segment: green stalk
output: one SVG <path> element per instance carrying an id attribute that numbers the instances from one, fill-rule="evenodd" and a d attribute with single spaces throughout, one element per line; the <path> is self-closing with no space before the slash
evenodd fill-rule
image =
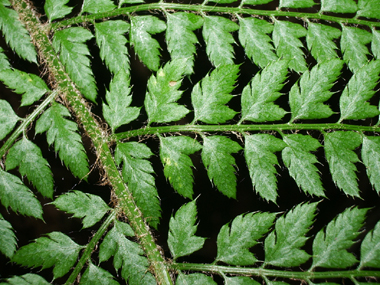
<path id="1" fill-rule="evenodd" d="M 348 130 L 361 132 L 365 131 L 372 132 L 380 131 L 380 125 L 372 126 L 366 126 L 332 123 L 326 123 L 324 124 L 269 124 L 237 125 L 180 125 L 166 126 L 148 127 L 129 131 L 115 134 L 109 137 L 111 140 L 116 141 L 130 138 L 140 136 L 155 134 L 183 132 L 192 132 L 196 133 L 207 132 L 239 132 L 241 133 L 251 131 L 282 131 L 287 130 L 291 131 L 306 130 L 315 130 L 319 131 L 328 130 Z"/>
<path id="2" fill-rule="evenodd" d="M 380 271 L 367 271 L 365 270 L 361 271 L 357 270 L 335 271 L 314 272 L 310 271 L 290 271 L 269 269 L 257 268 L 241 267 L 237 267 L 207 264 L 185 263 L 171 263 L 171 268 L 175 270 L 194 271 L 199 271 L 212 273 L 235 274 L 251 276 L 268 277 L 286 278 L 302 280 L 311 279 L 320 279 L 339 278 L 376 277 L 380 277 Z"/>
<path id="3" fill-rule="evenodd" d="M 52 29 L 56 30 L 67 26 L 79 24 L 96 20 L 111 18 L 141 11 L 174 9 L 172 10 L 192 11 L 200 13 L 204 12 L 225 13 L 229 14 L 233 13 L 241 15 L 253 15 L 273 17 L 291 17 L 309 19 L 316 19 L 341 23 L 361 25 L 372 27 L 380 27 L 380 22 L 376 22 L 352 18 L 344 18 L 317 13 L 309 13 L 293 12 L 277 10 L 259 10 L 234 7 L 225 7 L 209 5 L 180 4 L 176 3 L 164 3 L 160 2 L 156 3 L 138 5 L 112 10 L 112 11 L 76 17 L 58 22 L 52 24 Z"/>
<path id="4" fill-rule="evenodd" d="M 80 259 L 76 265 L 74 269 L 65 283 L 65 285 L 69 285 L 75 282 L 75 281 L 77 277 L 80 273 L 83 267 L 91 256 L 92 253 L 96 245 L 105 232 L 109 226 L 115 219 L 116 215 L 118 214 L 118 210 L 114 209 L 101 226 L 95 234 L 87 245 Z"/>
<path id="5" fill-rule="evenodd" d="M 53 84 L 59 86 L 61 98 L 74 114 L 76 118 L 92 141 L 95 150 L 100 163 L 99 167 L 104 170 L 104 174 L 118 199 L 119 206 L 127 217 L 129 222 L 141 244 L 151 265 L 150 269 L 156 278 L 158 284 L 172 284 L 171 278 L 163 258 L 145 221 L 140 210 L 135 203 L 131 192 L 124 183 L 115 163 L 108 145 L 107 135 L 102 129 L 91 113 L 87 103 L 83 98 L 68 75 L 66 74 L 63 66 L 57 56 L 47 35 L 49 27 L 41 24 L 38 18 L 34 13 L 34 9 L 24 0 L 10 0 L 13 7 L 18 13 L 21 20 L 29 32 L 38 51 L 41 62 L 45 63 Z"/>

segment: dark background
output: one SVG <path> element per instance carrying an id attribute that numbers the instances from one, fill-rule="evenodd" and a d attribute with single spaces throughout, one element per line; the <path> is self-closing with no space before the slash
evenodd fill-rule
<path id="1" fill-rule="evenodd" d="M 278 203 L 267 202 L 254 192 L 242 151 L 234 155 L 236 160 L 237 200 L 226 198 L 210 182 L 198 152 L 191 156 L 194 164 L 194 197 L 198 197 L 197 202 L 199 222 L 197 236 L 207 237 L 204 247 L 190 256 L 178 261 L 206 263 L 212 262 L 216 256 L 216 238 L 221 226 L 231 221 L 236 215 L 254 211 L 287 212 L 299 203 L 319 201 L 318 212 L 315 222 L 308 235 L 313 236 L 338 214 L 348 207 L 355 206 L 370 208 L 364 230 L 360 237 L 362 238 L 380 218 L 379 197 L 370 184 L 363 164 L 357 163 L 359 187 L 361 191 L 361 199 L 348 197 L 334 185 L 322 147 L 316 153 L 319 162 L 318 167 L 323 185 L 326 190 L 326 199 L 305 195 L 290 176 L 281 159 L 281 155 L 277 154 L 280 165 L 278 172 Z M 44 206 L 44 221 L 18 215 L 0 205 L 0 213 L 13 225 L 20 247 L 27 244 L 32 240 L 52 231 L 60 231 L 66 234 L 79 244 L 83 245 L 88 243 L 100 224 L 88 229 L 81 229 L 81 221 L 57 210 L 54 206 L 50 205 L 51 200 L 44 199 L 24 178 L 24 182 L 34 191 Z M 92 168 L 88 182 L 77 180 L 61 163 L 54 151 L 53 146 L 47 146 L 45 134 L 35 136 L 33 124 L 28 132 L 28 138 L 40 146 L 44 157 L 48 160 L 54 174 L 55 186 L 54 197 L 73 189 L 99 195 L 110 204 L 110 187 L 102 184 L 102 179 L 97 168 Z M 158 243 L 165 251 L 166 258 L 170 258 L 167 243 L 168 222 L 172 214 L 183 204 L 190 201 L 176 194 L 165 178 L 159 157 L 158 138 L 152 136 L 134 139 L 141 140 L 148 145 L 155 154 L 151 159 L 155 171 L 156 184 L 161 201 L 162 217 L 158 231 L 152 231 Z M 195 59 L 194 74 L 184 80 L 181 89 L 185 91 L 179 102 L 191 109 L 190 93 L 194 85 L 213 69 L 207 57 L 201 31 L 196 31 L 199 42 Z M 111 75 L 99 57 L 99 50 L 93 38 L 88 43 L 91 53 L 92 67 L 98 87 L 97 105 L 92 106 L 92 111 L 102 119 L 101 105 L 110 81 Z M 233 93 L 235 96 L 228 105 L 236 111 L 240 111 L 240 95 L 243 89 L 260 69 L 246 57 L 243 49 L 239 44 L 235 44 L 235 64 L 241 64 L 239 80 Z M 133 49 L 129 47 L 131 66 L 131 80 L 133 96 L 132 106 L 143 106 L 147 81 L 152 73 L 140 62 Z M 30 272 L 34 272 L 43 276 L 49 281 L 53 280 L 51 269 L 41 270 L 24 268 L 9 262 L 4 255 L 0 255 L 0 277 L 5 278 Z M 26 117 L 37 105 L 19 108 L 21 96 L 13 93 L 0 83 L 0 98 L 8 101 L 20 117 Z M 7 47 L 1 37 L 1 44 L 13 67 L 30 73 L 41 74 L 44 70 L 43 66 L 38 67 L 22 60 Z M 334 111 L 339 112 L 339 97 L 345 85 L 352 75 L 345 65 L 342 76 L 333 87 L 335 93 L 327 103 Z M 283 95 L 275 102 L 286 110 L 290 111 L 287 94 L 292 86 L 300 78 L 296 72 L 289 72 L 289 77 L 282 91 Z M 143 107 L 139 118 L 134 122 L 117 130 L 122 131 L 137 129 L 145 126 L 148 119 Z M 163 64 L 170 60 L 163 33 L 154 36 L 160 43 Z M 94 166 L 96 158 L 89 139 L 82 136 L 89 160 L 90 166 Z M 251 249 L 259 260 L 265 259 L 262 243 Z M 126 284 L 114 270 L 111 261 L 104 265 L 121 284 Z M 67 5 L 76 7 L 69 16 L 76 16 L 80 9 L 81 1 L 70 1 Z M 346 121 L 351 124 L 372 125 L 376 123 L 377 118 L 360 121 Z M 303 134 L 309 134 L 323 143 L 323 138 L 320 132 L 298 131 Z M 310 68 L 316 64 L 306 47 L 304 51 Z M 254 8 L 265 9 L 273 9 L 278 6 L 278 0 L 268 5 L 264 5 Z M 36 8 L 43 15 L 43 1 L 33 1 Z M 185 124 L 193 121 L 191 113 L 177 124 Z M 337 122 L 339 113 L 329 118 L 318 122 Z M 379 91 L 370 102 L 375 105 L 379 105 Z M 312 239 L 306 243 L 305 250 L 311 254 Z M 235 134 L 227 133 L 226 136 L 242 144 Z M 359 259 L 359 244 L 355 244 L 352 250 Z M 68 276 L 53 281 L 54 284 L 63 284 Z M 311 260 L 296 270 L 309 269 Z M 291 117 L 289 113 L 282 121 L 273 123 L 287 123 Z M 311 12 L 318 11 L 319 5 L 313 8 L 301 10 Z M 233 124 L 239 121 L 239 114 L 227 124 Z M 239 43 L 237 32 L 233 33 L 236 43 Z M 162 13 L 158 12 L 153 15 L 164 19 Z M 302 20 L 292 19 L 292 21 L 303 24 Z M 98 264 L 95 252 L 93 258 L 94 263 Z M 221 278 L 214 276 L 216 281 L 222 282 Z M 10 172 L 19 176 L 18 170 Z M 87 28 L 93 32 L 93 28 L 90 24 Z M 312 121 L 301 121 L 300 123 L 312 123 Z M 360 148 L 356 151 L 360 159 Z M 46 17 L 41 17 L 41 21 L 46 21 Z M 126 21 L 128 17 L 118 17 Z M 181 134 L 194 136 L 185 132 Z M 261 283 L 261 278 L 255 278 Z M 301 38 L 305 45 L 305 38 Z M 345 279 L 346 284 L 351 282 Z"/>

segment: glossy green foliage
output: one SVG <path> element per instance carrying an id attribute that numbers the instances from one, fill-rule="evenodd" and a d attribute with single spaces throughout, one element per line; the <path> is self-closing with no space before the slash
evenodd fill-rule
<path id="1" fill-rule="evenodd" d="M 4 89 L 0 102 L 0 201 L 4 210 L 0 216 L 0 252 L 9 261 L 26 267 L 51 270 L 50 280 L 35 274 L 1 277 L 0 284 L 47 284 L 56 282 L 86 284 L 174 284 L 285 285 L 298 282 L 310 285 L 349 282 L 358 285 L 380 278 L 380 230 L 377 206 L 357 206 L 380 193 L 379 87 L 380 63 L 379 0 L 206 0 L 200 5 L 164 1 L 142 4 L 143 0 L 85 0 L 76 5 L 67 0 L 47 0 L 35 10 L 30 0 L 0 0 L 0 30 L 4 40 L 0 49 L 0 80 Z M 18 230 L 6 212 L 49 223 L 51 209 L 80 222 L 83 227 L 65 232 L 56 231 L 37 237 L 30 243 L 18 242 Z M 46 155 L 49 145 L 76 180 L 62 192 L 51 158 Z M 348 205 L 342 203 L 327 216 L 322 206 L 335 190 Z M 205 219 L 214 219 L 219 231 L 206 238 Z M 207 203 L 219 203 L 224 199 L 233 207 L 218 205 L 223 213 L 208 212 Z M 103 191 L 100 198 L 96 188 L 82 193 L 87 183 L 95 183 Z M 198 258 L 212 249 L 213 256 L 206 265 Z M 80 242 L 75 238 L 79 231 L 89 236 Z M 38 142 L 46 134 L 45 150 Z M 361 190 L 358 180 L 369 185 Z M 205 180 L 194 179 L 201 173 L 205 175 Z M 204 193 L 200 186 L 208 187 L 210 193 Z M 166 212 L 164 206 L 169 205 L 172 212 Z M 261 208 L 262 203 L 269 207 L 271 211 Z M 198 211 L 196 205 L 207 208 Z M 282 198 L 289 198 L 285 206 Z M 300 192 L 293 200 L 294 191 Z M 285 186 L 277 182 L 288 181 Z"/>
<path id="2" fill-rule="evenodd" d="M 76 176 L 82 179 L 87 175 L 89 171 L 88 167 L 87 156 L 84 150 L 83 144 L 81 143 L 81 139 L 78 133 L 76 133 L 77 129 L 77 124 L 65 118 L 70 116 L 70 114 L 66 108 L 59 104 L 55 103 L 37 120 L 36 129 L 36 134 L 46 132 L 47 143 L 50 145 L 54 143 L 54 148 L 56 152 L 58 152 L 60 158 L 72 172 Z"/>

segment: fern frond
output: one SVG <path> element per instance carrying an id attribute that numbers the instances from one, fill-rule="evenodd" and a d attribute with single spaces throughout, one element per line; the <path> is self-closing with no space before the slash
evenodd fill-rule
<path id="1" fill-rule="evenodd" d="M 0 100 L 0 140 L 4 139 L 8 134 L 12 131 L 16 124 L 21 118 L 17 116 L 10 104 L 6 101 L 4 100 Z"/>
<path id="2" fill-rule="evenodd" d="M 82 94 L 88 99 L 95 102 L 97 95 L 97 89 L 91 68 L 90 67 L 90 59 L 86 56 L 90 55 L 88 47 L 84 43 L 94 37 L 91 32 L 81 27 L 73 27 L 67 29 L 58 31 L 54 34 L 53 45 L 56 52 L 59 53 L 60 59 L 64 65 L 68 74 L 72 77 L 74 82 L 78 87 Z"/>
<path id="3" fill-rule="evenodd" d="M 235 41 L 230 33 L 236 31 L 239 27 L 237 24 L 226 18 L 214 16 L 204 16 L 204 21 L 202 33 L 206 44 L 206 52 L 212 64 L 216 67 L 224 65 L 230 65 L 234 64 L 233 59 L 234 58 L 232 45 Z"/>
<path id="4" fill-rule="evenodd" d="M 265 240 L 265 264 L 269 264 L 284 267 L 290 267 L 299 266 L 307 261 L 311 257 L 305 250 L 301 249 L 305 244 L 307 240 L 306 235 L 314 221 L 315 214 L 317 203 L 312 203 L 310 204 L 306 204 L 298 205 L 284 216 L 277 219 L 275 226 L 275 230 L 268 235 Z"/>
<path id="5" fill-rule="evenodd" d="M 18 212 L 23 215 L 31 216 L 39 219 L 43 219 L 42 216 L 43 213 L 41 204 L 29 189 L 30 188 L 26 187 L 18 177 L 11 174 L 0 169 L 0 200 L 4 207 L 10 207 L 13 211 Z"/>
<path id="6" fill-rule="evenodd" d="M 37 121 L 36 126 L 36 134 L 46 132 L 47 141 L 49 145 L 54 144 L 55 151 L 58 152 L 60 158 L 75 176 L 82 179 L 86 179 L 86 176 L 89 172 L 87 157 L 85 150 L 82 144 L 80 135 L 76 133 L 77 129 L 77 124 L 64 118 L 70 116 L 69 111 L 63 106 L 54 102 L 51 107 L 45 112 L 42 115 Z"/>
<path id="7" fill-rule="evenodd" d="M 13 258 L 12 257 L 16 251 L 17 241 L 15 233 L 11 224 L 3 218 L 3 217 L 0 213 L 0 236 L 2 241 L 0 244 L 0 252 L 2 253 L 9 258 Z"/>
<path id="8" fill-rule="evenodd" d="M 195 225 L 197 212 L 196 207 L 196 200 L 195 200 L 182 206 L 176 213 L 174 217 L 171 217 L 169 224 L 168 245 L 174 260 L 180 257 L 188 255 L 202 248 L 206 239 L 195 235 L 196 229 L 197 231 L 197 226 Z"/>
<path id="9" fill-rule="evenodd" d="M 141 61 L 150 69 L 154 71 L 158 71 L 160 64 L 160 51 L 159 53 L 160 46 L 158 42 L 151 36 L 153 35 L 165 31 L 166 27 L 165 22 L 153 16 L 138 16 L 130 18 L 131 23 L 130 41 Z"/>
<path id="10" fill-rule="evenodd" d="M 158 194 L 155 185 L 155 180 L 153 175 L 154 171 L 150 163 L 147 159 L 154 154 L 145 144 L 133 142 L 128 142 L 126 143 L 118 143 L 115 152 L 115 161 L 118 166 L 123 162 L 123 168 L 122 170 L 123 178 L 132 192 L 136 203 L 148 220 L 150 225 L 156 228 L 159 222 L 159 218 L 161 217 L 159 201 L 157 200 Z"/>
<path id="11" fill-rule="evenodd" d="M 83 247 L 74 242 L 73 240 L 64 234 L 59 232 L 52 232 L 46 235 L 49 237 L 42 237 L 35 240 L 34 242 L 20 248 L 13 257 L 12 261 L 13 261 L 24 266 L 33 267 L 42 267 L 42 269 L 53 267 L 54 278 L 59 278 L 66 274 L 76 262 L 79 252 Z"/>
<path id="12" fill-rule="evenodd" d="M 113 264 L 116 270 L 121 269 L 121 273 L 124 279 L 131 285 L 151 285 L 156 284 L 155 278 L 147 270 L 149 264 L 147 258 L 143 256 L 144 252 L 142 248 L 138 244 L 127 239 L 126 236 L 133 236 L 134 233 L 131 227 L 127 224 L 117 221 L 116 220 L 113 228 L 109 231 L 100 245 L 99 256 L 100 262 L 104 262 L 113 256 Z"/>
<path id="13" fill-rule="evenodd" d="M 257 240 L 261 238 L 266 233 L 273 224 L 276 214 L 272 213 L 249 213 L 245 215 L 239 215 L 233 220 L 230 227 L 228 224 L 223 226 L 220 231 L 217 238 L 217 243 L 218 249 L 215 261 L 220 261 L 234 265 L 250 265 L 255 263 L 258 259 L 248 250 L 258 243 Z"/>
<path id="14" fill-rule="evenodd" d="M 134 120 L 139 116 L 140 112 L 140 108 L 136 107 L 130 107 L 131 102 L 132 100 L 130 82 L 130 78 L 127 72 L 122 67 L 119 71 L 114 77 L 110 84 L 110 90 L 106 92 L 106 98 L 108 105 L 103 102 L 103 115 L 105 119 L 110 126 L 113 133 L 118 127 L 127 124 Z"/>
<path id="15" fill-rule="evenodd" d="M 323 103 L 329 99 L 333 94 L 330 90 L 337 79 L 343 66 L 343 61 L 336 59 L 317 64 L 311 71 L 307 71 L 301 76 L 299 89 L 296 83 L 291 89 L 289 95 L 289 102 L 292 113 L 291 122 L 292 122 L 298 119 L 318 119 L 330 117 L 333 113 L 330 107 L 324 104 Z"/>
<path id="16" fill-rule="evenodd" d="M 277 183 L 276 174 L 277 172 L 274 166 L 279 164 L 276 156 L 273 152 L 282 151 L 286 145 L 283 141 L 268 134 L 253 134 L 255 135 L 245 136 L 245 146 L 244 153 L 247 164 L 254 189 L 260 194 L 260 196 L 267 200 L 275 202 L 278 195 L 276 181 Z"/>
<path id="17" fill-rule="evenodd" d="M 367 56 L 369 53 L 369 49 L 365 46 L 370 43 L 372 39 L 371 33 L 362 29 L 352 27 L 342 26 L 341 46 L 343 53 L 343 59 L 347 62 L 350 69 L 353 73 L 355 73 L 368 62 Z"/>
<path id="18" fill-rule="evenodd" d="M 326 158 L 329 164 L 330 170 L 333 180 L 341 190 L 348 195 L 359 197 L 359 192 L 356 174 L 355 173 L 357 170 L 354 164 L 359 161 L 359 159 L 354 151 L 362 142 L 361 136 L 355 132 L 348 132 L 339 131 L 325 134 L 325 150 Z"/>
<path id="19" fill-rule="evenodd" d="M 195 44 L 199 42 L 193 31 L 202 27 L 203 23 L 203 18 L 197 15 L 190 13 L 178 12 L 180 13 L 167 13 L 167 27 L 165 35 L 168 48 L 172 60 L 177 59 L 186 59 L 186 65 L 185 74 L 193 74 L 194 56 L 196 51 Z"/>
<path id="20" fill-rule="evenodd" d="M 203 147 L 195 140 L 185 136 L 179 137 L 170 137 L 164 138 L 160 136 L 160 155 L 161 161 L 164 167 L 164 174 L 165 176 L 176 191 L 183 196 L 192 199 L 193 193 L 193 177 L 192 170 L 193 164 L 189 156 L 189 155 L 199 150 Z"/>
<path id="21" fill-rule="evenodd" d="M 354 242 L 353 240 L 357 237 L 363 225 L 367 209 L 351 208 L 352 209 L 347 209 L 326 226 L 326 230 L 321 230 L 316 236 L 313 243 L 313 262 L 310 271 L 317 267 L 332 268 L 337 268 L 344 269 L 357 263 L 357 260 L 353 254 L 347 251 Z"/>
<path id="22" fill-rule="evenodd" d="M 49 285 L 50 283 L 48 282 L 42 277 L 36 274 L 30 273 L 28 273 L 20 276 L 16 276 L 6 279 L 7 283 L 2 283 L 5 284 L 9 284 L 13 285 L 17 284 L 34 285 Z"/>
<path id="23" fill-rule="evenodd" d="M 83 274 L 81 278 L 80 284 L 83 285 L 101 284 L 102 285 L 119 285 L 119 283 L 118 282 L 114 280 L 114 276 L 111 275 L 108 271 L 96 266 L 90 262 L 86 270 Z"/>
<path id="24" fill-rule="evenodd" d="M 277 56 L 274 52 L 274 48 L 272 44 L 272 40 L 269 35 L 273 30 L 273 25 L 267 21 L 255 18 L 243 18 L 239 17 L 239 40 L 241 44 L 245 49 L 246 54 L 254 63 L 263 68 L 273 61 L 277 60 Z"/>
<path id="25" fill-rule="evenodd" d="M 69 14 L 72 10 L 73 8 L 66 5 L 69 1 L 70 0 L 46 0 L 44 5 L 44 9 L 47 16 L 50 22 L 54 20 L 62 18 Z"/>
<path id="26" fill-rule="evenodd" d="M 186 72 L 187 64 L 185 59 L 177 59 L 167 63 L 163 68 L 158 70 L 156 76 L 152 75 L 148 82 L 148 91 L 147 91 L 144 103 L 147 113 L 149 122 L 163 123 L 177 121 L 186 116 L 190 111 L 185 107 L 176 103 L 180 98 L 183 92 L 178 90 L 181 86 L 181 82 Z"/>
<path id="27" fill-rule="evenodd" d="M 255 122 L 261 122 L 281 120 L 286 113 L 286 111 L 273 103 L 277 99 L 282 95 L 279 91 L 283 88 L 288 71 L 288 61 L 284 60 L 279 60 L 271 63 L 263 69 L 261 73 L 256 74 L 252 80 L 243 90 L 241 97 L 241 104 L 242 106 L 240 123 L 247 120 Z"/>
<path id="28" fill-rule="evenodd" d="M 341 116 L 338 122 L 348 119 L 362 119 L 374 117 L 380 114 L 378 107 L 371 105 L 367 101 L 377 92 L 373 90 L 376 86 L 380 77 L 380 61 L 376 60 L 362 66 L 351 78 L 344 90 L 340 98 L 340 103 L 339 101 Z"/>
<path id="29" fill-rule="evenodd" d="M 3 33 L 5 35 L 5 39 L 7 43 L 20 57 L 31 62 L 37 63 L 37 54 L 34 46 L 31 42 L 31 39 L 27 31 L 20 21 L 17 12 L 13 10 L 5 7 L 10 5 L 10 2 L 7 0 L 2 0 L 0 3 L 0 29 Z"/>
<path id="30" fill-rule="evenodd" d="M 231 119 L 235 116 L 236 112 L 225 105 L 234 97 L 230 93 L 234 90 L 234 85 L 237 79 L 239 70 L 239 66 L 235 65 L 223 65 L 212 71 L 210 75 L 206 75 L 202 80 L 195 85 L 191 94 L 192 103 L 194 108 L 194 118 L 193 122 L 200 121 L 212 124 L 223 123 Z"/>
<path id="31" fill-rule="evenodd" d="M 86 12 L 94 14 L 95 13 L 101 13 L 113 10 L 116 7 L 111 0 L 84 0 L 83 3 L 82 7 L 81 12 L 82 13 Z"/>
<path id="32" fill-rule="evenodd" d="M 275 48 L 276 48 L 277 56 L 280 58 L 289 60 L 289 68 L 299 73 L 304 72 L 307 70 L 306 62 L 303 53 L 301 49 L 303 45 L 299 38 L 304 37 L 308 34 L 305 28 L 298 24 L 284 21 L 275 20 L 274 24 L 273 35 L 272 35 Z"/>
<path id="33" fill-rule="evenodd" d="M 283 137 L 284 142 L 288 145 L 282 150 L 282 156 L 284 163 L 289 170 L 291 177 L 293 177 L 299 187 L 308 194 L 325 197 L 324 190 L 317 168 L 314 164 L 318 162 L 315 155 L 310 153 L 312 151 L 316 151 L 321 145 L 318 140 L 306 135 L 296 134 L 290 134 Z"/>
<path id="34" fill-rule="evenodd" d="M 129 65 L 128 50 L 126 46 L 127 40 L 123 34 L 127 33 L 130 29 L 130 25 L 126 22 L 119 20 L 111 21 L 99 23 L 95 23 L 95 35 L 97 43 L 100 48 L 100 55 L 101 59 L 105 62 L 109 70 L 114 74 L 116 74 L 122 69 L 129 74 Z"/>
<path id="35" fill-rule="evenodd" d="M 111 209 L 99 196 L 84 193 L 75 189 L 74 191 L 60 196 L 51 203 L 59 209 L 68 213 L 73 214 L 73 217 L 82 218 L 83 228 L 87 228 L 92 226 L 96 223 L 101 220 L 105 213 Z"/>
<path id="36" fill-rule="evenodd" d="M 236 179 L 234 171 L 235 160 L 231 154 L 236 153 L 241 150 L 241 146 L 237 143 L 226 137 L 222 136 L 215 136 L 203 137 L 203 147 L 201 155 L 204 164 L 207 170 L 209 179 L 214 183 L 218 190 L 228 197 L 231 198 L 236 198 Z"/>
<path id="37" fill-rule="evenodd" d="M 10 170 L 19 167 L 19 171 L 22 176 L 26 175 L 29 181 L 31 181 L 40 193 L 45 197 L 53 198 L 53 191 L 54 183 L 51 168 L 50 170 L 49 163 L 43 157 L 40 148 L 36 145 L 24 137 L 20 141 L 16 142 L 9 151 L 7 156 L 5 165 L 7 170 Z"/>
<path id="38" fill-rule="evenodd" d="M 20 71 L 16 69 L 8 69 L 0 71 L 0 80 L 8 87 L 14 90 L 14 92 L 18 94 L 22 94 L 21 106 L 28 106 L 39 100 L 43 95 L 50 91 L 45 82 L 41 78 L 34 74 L 30 74 Z"/>

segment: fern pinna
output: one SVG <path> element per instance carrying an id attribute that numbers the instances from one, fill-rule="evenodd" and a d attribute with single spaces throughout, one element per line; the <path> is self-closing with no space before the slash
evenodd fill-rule
<path id="1" fill-rule="evenodd" d="M 2 205 L 0 219 L 1 284 L 239 284 L 348 283 L 353 284 L 374 283 L 380 276 L 380 231 L 378 197 L 380 190 L 379 88 L 380 62 L 380 0 L 278 0 L 212 0 L 197 4 L 154 2 L 145 4 L 143 0 L 86 0 L 82 1 L 52 0 L 44 1 L 0 0 L 0 28 L 4 41 L 0 50 L 0 78 L 3 90 L 0 101 L 0 136 L 1 140 L 0 199 Z M 81 242 L 73 236 L 80 230 L 52 230 L 35 233 L 33 241 L 24 241 L 19 233 L 16 213 L 49 223 L 51 211 L 67 213 L 64 217 L 80 218 L 82 232 L 89 235 Z M 229 208 L 224 206 L 216 218 L 222 223 L 214 237 L 206 237 L 198 230 L 212 215 L 206 210 L 216 205 L 221 198 L 238 203 L 249 203 L 249 207 L 239 206 L 232 216 L 224 217 Z M 70 173 L 75 185 L 61 190 L 54 166 L 54 153 Z M 208 190 L 200 191 L 197 177 L 203 171 L 208 176 Z M 212 258 L 203 262 L 196 253 L 214 249 Z M 322 206 L 337 195 L 340 199 L 328 208 Z M 100 189 L 102 194 L 83 189 L 83 185 Z M 249 202 L 239 194 L 244 191 L 251 193 Z M 243 180 L 250 185 L 249 190 L 240 190 Z M 294 182 L 279 183 L 286 175 Z M 161 204 L 169 204 L 168 214 Z M 163 176 L 167 184 L 157 183 Z M 281 196 L 294 197 L 285 202 Z M 138 70 L 143 70 L 143 77 L 138 77 Z"/>

